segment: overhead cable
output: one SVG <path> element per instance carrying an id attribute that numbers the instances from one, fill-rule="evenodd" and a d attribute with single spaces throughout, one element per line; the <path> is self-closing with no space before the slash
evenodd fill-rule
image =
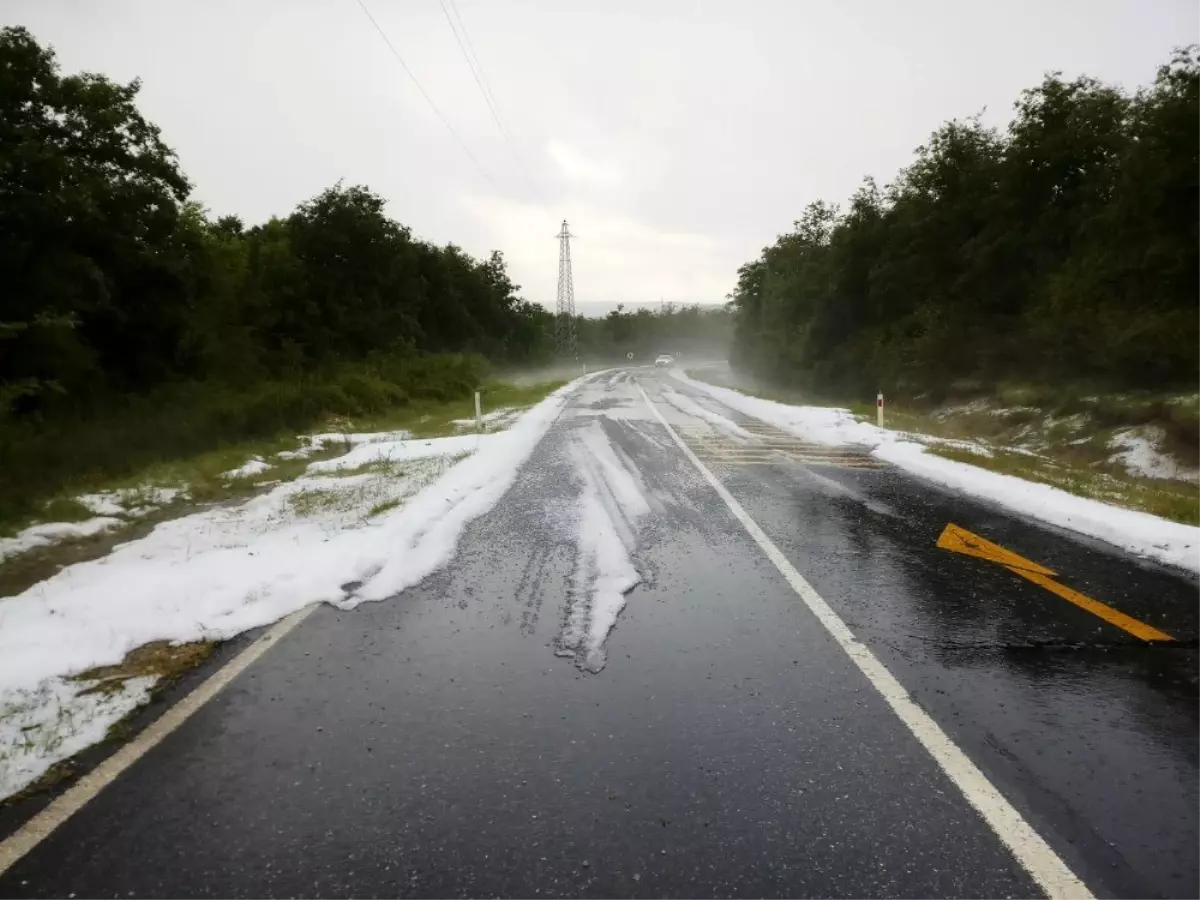
<path id="1" fill-rule="evenodd" d="M 472 58 L 473 54 L 469 53 L 448 8 L 445 0 L 439 0 L 440 5 L 462 54 L 498 129 L 507 141 L 508 136 L 496 110 L 488 90 L 485 86 L 481 74 Z M 465 37 L 465 27 L 462 33 Z"/>
<path id="2" fill-rule="evenodd" d="M 387 46 L 396 60 L 408 76 L 442 123 L 455 139 L 466 154 L 494 189 L 497 185 L 488 172 L 471 151 L 469 147 L 443 114 L 420 83 L 365 4 L 363 0 L 357 0 L 358 4 Z"/>
<path id="3" fill-rule="evenodd" d="M 528 187 L 533 188 L 526 166 L 499 114 L 496 100 L 480 61 L 473 47 L 464 22 L 454 0 L 438 0 L 461 52 L 497 127 L 504 139 Z"/>

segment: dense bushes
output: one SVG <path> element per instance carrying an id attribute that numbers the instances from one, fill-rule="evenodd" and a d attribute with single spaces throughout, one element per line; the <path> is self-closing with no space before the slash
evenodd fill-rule
<path id="1" fill-rule="evenodd" d="M 221 382 L 190 381 L 164 386 L 153 391 L 114 398 L 85 415 L 49 417 L 38 421 L 11 419 L 0 431 L 0 523 L 17 521 L 37 508 L 39 502 L 65 488 L 83 488 L 99 477 L 129 477 L 151 464 L 192 456 L 226 444 L 307 431 L 333 416 L 371 416 L 405 404 L 410 399 L 448 400 L 465 397 L 484 380 L 488 369 L 480 357 L 441 354 L 350 364 L 324 372 L 283 380 L 263 380 L 241 389 Z"/>
<path id="2" fill-rule="evenodd" d="M 1149 87 L 1131 96 L 1086 77 L 1067 82 L 1055 74 L 1021 95 L 1008 131 L 1000 133 L 975 120 L 950 122 L 938 130 L 894 183 L 881 190 L 869 178 L 843 211 L 818 201 L 760 257 L 741 268 L 733 298 L 736 323 L 734 362 L 758 374 L 828 393 L 870 393 L 879 385 L 893 393 L 915 393 L 969 379 L 989 385 L 1006 378 L 1049 383 L 1080 382 L 1120 388 L 1195 387 L 1200 364 L 1198 307 L 1200 127 L 1200 62 L 1195 48 L 1177 52 Z"/>

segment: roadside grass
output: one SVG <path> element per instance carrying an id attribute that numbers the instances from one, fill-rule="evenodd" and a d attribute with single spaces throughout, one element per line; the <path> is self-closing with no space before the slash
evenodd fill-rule
<path id="1" fill-rule="evenodd" d="M 72 497 L 59 496 L 52 499 L 46 504 L 43 514 L 45 521 L 62 522 L 78 522 L 93 518 L 95 514 L 85 505 Z"/>
<path id="2" fill-rule="evenodd" d="M 333 477 L 342 478 L 359 475 L 385 475 L 391 477 L 398 477 L 405 474 L 404 462 L 387 459 L 379 459 L 354 467 L 340 468 L 320 474 L 324 477 Z"/>
<path id="3" fill-rule="evenodd" d="M 117 544 L 146 535 L 158 523 L 219 503 L 234 503 L 252 497 L 278 482 L 292 481 L 304 474 L 311 463 L 344 455 L 351 445 L 335 440 L 300 458 L 278 458 L 277 453 L 301 449 L 302 441 L 295 433 L 229 443 L 195 454 L 154 461 L 121 477 L 74 478 L 67 489 L 45 501 L 35 514 L 0 522 L 0 537 L 36 522 L 81 521 L 96 515 L 75 497 L 85 493 L 123 492 L 125 525 L 98 534 L 63 540 L 52 545 L 42 546 L 0 560 L 0 598 L 15 595 L 66 566 L 104 556 Z M 335 434 L 408 430 L 416 439 L 448 436 L 463 432 L 454 420 L 474 419 L 474 396 L 463 399 L 442 400 L 418 399 L 398 409 L 358 417 L 328 416 L 312 428 L 314 433 Z M 566 381 L 519 385 L 493 381 L 482 386 L 484 413 L 504 407 L 517 413 L 542 399 Z M 379 460 L 358 467 L 324 473 L 332 479 L 371 473 L 400 478 L 408 469 L 393 461 Z M 353 498 L 341 499 L 302 491 L 292 505 L 299 515 L 316 515 L 322 504 L 352 506 Z M 270 468 L 247 476 L 231 478 L 224 476 L 256 456 L 270 464 Z M 154 491 L 165 487 L 182 491 L 168 503 L 155 502 Z M 386 508 L 365 513 L 369 518 L 395 506 L 381 502 Z"/>
<path id="4" fill-rule="evenodd" d="M 461 433 L 464 429 L 456 424 L 456 420 L 473 420 L 475 412 L 473 395 L 462 400 L 438 402 L 434 401 L 416 401 L 404 407 L 369 416 L 353 418 L 351 431 L 409 431 L 414 438 L 443 437 Z M 503 382 L 486 382 L 481 389 L 481 406 L 484 414 L 503 408 L 521 411 L 539 402 L 552 392 L 568 382 L 564 380 L 519 385 Z"/>
<path id="5" fill-rule="evenodd" d="M 220 474 L 241 465 L 253 456 L 299 446 L 295 436 L 274 441 L 258 441 L 199 454 L 195 457 L 151 465 L 137 474 L 119 480 L 82 485 L 79 493 L 123 491 L 125 512 L 117 515 L 125 524 L 91 535 L 65 538 L 54 543 L 35 547 L 0 560 L 0 600 L 20 593 L 67 566 L 105 556 L 118 544 L 143 537 L 159 524 L 215 504 L 237 502 L 258 494 L 271 483 L 300 477 L 310 462 L 332 458 L 346 451 L 344 445 L 329 445 L 303 459 L 280 460 L 270 469 L 246 478 L 224 479 Z M 48 502 L 37 521 L 79 521 L 96 515 L 73 497 L 59 496 Z M 153 502 L 156 488 L 171 488 L 187 490 L 166 503 Z"/>
<path id="6" fill-rule="evenodd" d="M 394 498 L 374 505 L 367 511 L 367 518 L 372 518 L 382 514 L 398 507 L 402 504 L 403 500 L 400 498 Z"/>
<path id="7" fill-rule="evenodd" d="M 1186 467 L 1197 467 L 1200 445 L 1190 436 L 1192 408 L 1168 395 L 1100 395 L 1063 401 L 1062 396 L 1009 387 L 992 403 L 969 402 L 929 411 L 891 407 L 886 410 L 885 427 L 918 435 L 976 443 L 990 452 L 989 456 L 961 447 L 932 444 L 928 452 L 994 471 L 1057 487 L 1076 495 L 1192 525 L 1200 524 L 1200 485 L 1189 481 L 1141 477 L 1131 473 L 1115 459 L 1110 442 L 1118 430 L 1151 426 L 1164 437 L 1158 450 L 1168 453 Z M 863 404 L 850 409 L 870 422 L 875 418 L 875 407 Z M 1052 399 L 1058 404 L 1049 409 L 1031 404 Z M 1163 412 L 1173 407 L 1177 409 L 1172 420 Z"/>
<path id="8" fill-rule="evenodd" d="M 335 489 L 319 488 L 312 488 L 299 491 L 289 496 L 288 503 L 293 513 L 300 517 L 309 518 L 331 508 L 340 508 L 347 503 L 346 493 Z"/>
<path id="9" fill-rule="evenodd" d="M 114 465 L 99 465 L 88 471 L 85 448 L 80 455 L 84 463 L 62 478 L 59 487 L 37 500 L 24 500 L 15 504 L 0 503 L 0 537 L 11 535 L 32 524 L 43 522 L 83 521 L 95 515 L 76 499 L 80 494 L 116 490 L 134 491 L 146 487 L 186 488 L 192 502 L 207 503 L 248 496 L 265 482 L 293 479 L 303 472 L 310 462 L 340 454 L 347 448 L 334 445 L 299 459 L 278 459 L 276 453 L 299 449 L 298 429 L 285 428 L 272 435 L 236 440 L 215 440 L 215 445 L 193 453 L 157 453 L 135 444 L 130 446 L 130 458 L 144 460 L 140 465 L 125 466 L 126 471 L 116 472 Z M 405 397 L 399 405 L 378 404 L 375 409 L 354 414 L 329 414 L 314 418 L 308 432 L 335 433 L 408 430 L 415 437 L 440 437 L 462 432 L 455 420 L 474 419 L 473 391 L 457 398 Z M 481 387 L 484 413 L 503 407 L 518 411 L 535 404 L 566 381 L 552 381 L 520 385 L 488 380 Z M 256 455 L 271 463 L 271 468 L 253 475 L 229 479 L 222 474 L 239 467 Z"/>
<path id="10" fill-rule="evenodd" d="M 340 514 L 345 522 L 361 524 L 374 517 L 401 506 L 415 493 L 435 481 L 453 465 L 470 456 L 470 451 L 401 461 L 381 459 L 357 467 L 324 472 L 311 477 L 304 488 L 288 496 L 286 502 L 291 513 L 299 518 L 311 518 L 326 514 Z"/>
<path id="11" fill-rule="evenodd" d="M 1107 442 L 1115 431 L 1149 425 L 1162 430 L 1165 439 L 1160 449 L 1173 455 L 1184 465 L 1194 468 L 1200 464 L 1200 394 L 1163 391 L 1106 392 L 1082 386 L 1002 384 L 985 393 L 976 386 L 960 386 L 961 394 L 952 388 L 939 399 L 924 395 L 896 403 L 889 402 L 886 411 L 887 425 L 954 438 L 992 437 L 998 440 L 1055 446 L 1070 441 L 1095 444 L 1088 452 L 1097 461 L 1107 457 Z M 875 406 L 867 399 L 850 405 L 853 412 L 874 419 Z"/>
<path id="12" fill-rule="evenodd" d="M 61 746 L 69 730 L 75 727 L 75 717 L 70 710 L 59 706 L 53 727 L 48 728 L 40 724 L 22 728 L 19 740 L 9 747 L 0 747 L 0 765 L 9 762 L 13 751 L 17 754 L 35 752 L 43 756 L 51 755 Z M 70 758 L 53 764 L 36 779 L 18 792 L 0 798 L 0 809 L 20 802 L 53 787 L 60 782 L 74 775 L 75 769 Z M 22 710 L 18 707 L 0 707 L 0 724 L 11 716 L 19 715 Z"/>
<path id="13" fill-rule="evenodd" d="M 296 436 L 290 435 L 271 439 L 251 441 L 225 446 L 189 457 L 155 463 L 128 477 L 106 487 L 119 490 L 143 486 L 179 488 L 185 490 L 194 503 L 209 503 L 250 496 L 265 483 L 293 479 L 304 473 L 309 463 L 339 455 L 348 449 L 343 445 L 335 444 L 326 446 L 305 457 L 293 459 L 277 459 L 275 453 L 298 450 L 300 442 Z M 227 478 L 224 473 L 237 469 L 256 456 L 270 463 L 270 468 L 252 475 Z"/>
<path id="14" fill-rule="evenodd" d="M 990 456 L 961 447 L 932 444 L 927 452 L 983 468 L 1060 488 L 1072 494 L 1188 524 L 1200 524 L 1200 486 L 1192 482 L 1138 477 L 1114 461 L 1110 441 L 1117 430 L 1147 426 L 1157 427 L 1165 437 L 1161 448 L 1189 467 L 1197 466 L 1197 444 L 1188 440 L 1188 415 L 1177 415 L 1173 428 L 1156 416 L 1172 405 L 1172 397 L 1100 396 L 1066 402 L 1056 395 L 1040 394 L 1033 389 L 1010 388 L 985 405 L 977 400 L 930 411 L 892 406 L 885 409 L 885 428 L 945 440 L 972 441 L 988 451 Z M 875 407 L 866 403 L 850 405 L 851 411 L 868 421 L 875 421 Z M 1032 404 L 1049 396 L 1059 402 L 1049 410 Z"/>
<path id="15" fill-rule="evenodd" d="M 377 354 L 358 362 L 301 371 L 285 376 L 239 384 L 211 381 L 188 381 L 168 384 L 144 394 L 102 394 L 92 403 L 65 397 L 35 415 L 24 416 L 8 410 L 0 412 L 0 535 L 43 518 L 47 501 L 59 496 L 71 497 L 96 486 L 134 477 L 153 465 L 168 466 L 225 449 L 264 441 L 269 443 L 314 430 L 331 416 L 369 417 L 413 405 L 469 401 L 473 391 L 487 380 L 488 363 L 478 356 L 405 352 Z"/>
<path id="16" fill-rule="evenodd" d="M 132 650 L 121 663 L 109 666 L 95 667 L 72 676 L 69 680 L 86 686 L 81 690 L 81 694 L 111 692 L 121 688 L 129 678 L 152 676 L 160 679 L 159 685 L 163 685 L 163 678 L 169 683 L 209 658 L 218 645 L 212 641 L 203 641 L 180 644 L 174 644 L 164 641 L 155 641 Z"/>
<path id="17" fill-rule="evenodd" d="M 1009 411 L 993 411 L 988 408 L 966 406 L 958 408 L 950 415 L 892 405 L 885 407 L 884 429 L 945 440 L 977 442 L 990 450 L 1016 445 L 1039 453 L 1056 445 L 1065 451 L 1068 441 L 1078 439 L 1075 430 L 1056 430 L 1041 440 L 1037 438 L 1039 414 L 1036 410 L 1031 413 L 1024 407 Z M 853 403 L 846 406 L 858 419 L 876 424 L 877 410 L 873 403 Z M 1088 440 L 1097 439 L 1098 459 L 1106 459 L 1105 444 L 1098 433 L 1093 432 Z M 1073 450 L 1077 457 L 1081 451 Z"/>
<path id="18" fill-rule="evenodd" d="M 145 535 L 158 523 L 172 516 L 173 512 L 163 510 L 154 513 L 124 527 L 77 538 L 68 538 L 54 544 L 36 547 L 0 561 L 0 604 L 4 597 L 14 596 L 53 575 L 64 567 L 104 556 L 118 544 Z"/>
<path id="19" fill-rule="evenodd" d="M 1003 384 L 986 392 L 976 384 L 951 385 L 940 398 L 925 396 L 885 406 L 885 428 L 930 438 L 928 452 L 960 462 L 1060 488 L 1070 493 L 1188 524 L 1200 524 L 1200 486 L 1192 482 L 1134 476 L 1115 460 L 1110 441 L 1118 430 L 1151 426 L 1163 436 L 1159 450 L 1170 454 L 1185 467 L 1200 468 L 1200 395 L 1163 392 L 1093 392 L 1080 387 L 1013 384 Z M 795 389 L 766 385 L 723 368 L 689 370 L 696 379 L 790 405 L 843 406 L 864 421 L 876 422 L 874 401 L 865 398 L 847 403 L 830 402 Z M 936 442 L 940 440 L 975 443 L 981 452 Z"/>
<path id="20" fill-rule="evenodd" d="M 278 452 L 297 449 L 301 443 L 293 434 L 270 439 L 240 442 L 189 456 L 153 462 L 130 474 L 113 478 L 97 477 L 73 479 L 67 489 L 49 499 L 34 512 L 0 522 L 0 536 L 10 536 L 31 524 L 47 522 L 72 522 L 86 520 L 96 515 L 76 498 L 84 493 L 121 492 L 125 494 L 122 503 L 127 512 L 142 507 L 163 505 L 154 501 L 154 488 L 168 488 L 186 490 L 187 498 L 180 496 L 167 505 L 189 506 L 252 495 L 264 482 L 291 479 L 303 473 L 308 463 L 345 452 L 345 448 L 335 444 L 321 449 L 304 458 L 289 460 L 271 459 L 272 468 L 251 476 L 232 478 L 223 477 L 223 473 L 239 467 L 256 455 L 268 459 Z"/>
<path id="21" fill-rule="evenodd" d="M 955 447 L 934 444 L 926 449 L 929 453 L 989 470 L 1056 487 L 1073 494 L 1191 525 L 1200 525 L 1200 492 L 1195 485 L 1158 479 L 1136 478 L 1099 471 L 1093 467 L 1008 451 L 994 450 L 991 457 Z"/>
<path id="22" fill-rule="evenodd" d="M 219 645 L 215 642 L 203 641 L 174 645 L 164 641 L 156 641 L 135 649 L 119 664 L 94 668 L 69 677 L 66 681 L 80 686 L 76 697 L 99 695 L 101 705 L 122 692 L 130 679 L 150 677 L 156 679 L 149 692 L 151 701 L 160 696 L 184 674 L 207 660 Z M 22 741 L 16 749 L 26 752 L 35 751 L 42 755 L 50 755 L 77 726 L 76 718 L 82 709 L 59 705 L 54 722 L 22 728 Z M 0 807 L 14 805 L 51 788 L 76 774 L 79 757 L 92 748 L 85 749 L 53 764 L 35 780 L 16 793 L 0 799 Z M 103 743 L 120 744 L 132 735 L 134 719 L 143 708 L 139 705 L 109 726 Z M 9 709 L 0 709 L 0 721 L 21 711 L 19 706 Z M 0 748 L 0 762 L 3 762 L 3 748 Z"/>

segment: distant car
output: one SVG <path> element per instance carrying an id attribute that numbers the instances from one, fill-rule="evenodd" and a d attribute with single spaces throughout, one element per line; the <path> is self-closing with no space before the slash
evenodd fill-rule
<path id="1" fill-rule="evenodd" d="M 672 365 L 674 361 L 670 355 L 661 355 L 656 358 L 654 365 L 657 367 L 668 367 Z"/>

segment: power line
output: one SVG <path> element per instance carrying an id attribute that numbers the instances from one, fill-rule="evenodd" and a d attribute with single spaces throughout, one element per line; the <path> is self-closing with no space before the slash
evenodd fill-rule
<path id="1" fill-rule="evenodd" d="M 454 35 L 461 52 L 486 103 L 493 119 L 521 172 L 528 187 L 534 188 L 523 158 L 518 152 L 497 110 L 498 104 L 479 59 L 470 40 L 468 31 L 454 0 L 448 0 L 449 8 L 446 0 L 438 0 Z"/>
<path id="2" fill-rule="evenodd" d="M 470 56 L 484 83 L 484 87 L 492 101 L 495 102 L 495 96 L 491 90 L 480 60 L 474 49 L 464 22 L 454 0 L 449 0 L 449 4 L 454 15 L 457 20 L 467 47 Z"/>
<path id="3" fill-rule="evenodd" d="M 463 19 L 457 7 L 455 0 L 448 0 L 450 7 L 459 26 L 470 57 L 476 69 L 479 73 L 486 93 L 493 105 L 498 106 L 498 102 L 491 88 L 489 80 L 484 72 L 481 61 L 475 51 Z"/>
<path id="4" fill-rule="evenodd" d="M 434 103 L 365 4 L 363 0 L 357 0 L 358 4 L 387 46 L 396 60 L 412 81 L 431 108 L 446 128 L 456 140 L 466 154 L 493 187 L 497 187 L 491 176 L 471 151 L 465 142 Z"/>
<path id="5" fill-rule="evenodd" d="M 507 141 L 508 136 L 500 119 L 490 96 L 481 78 L 481 72 L 476 70 L 476 66 L 472 61 L 472 54 L 469 54 L 457 27 L 444 0 L 439 0 L 440 5 L 463 56 L 498 129 Z M 462 31 L 465 37 L 465 26 Z"/>

